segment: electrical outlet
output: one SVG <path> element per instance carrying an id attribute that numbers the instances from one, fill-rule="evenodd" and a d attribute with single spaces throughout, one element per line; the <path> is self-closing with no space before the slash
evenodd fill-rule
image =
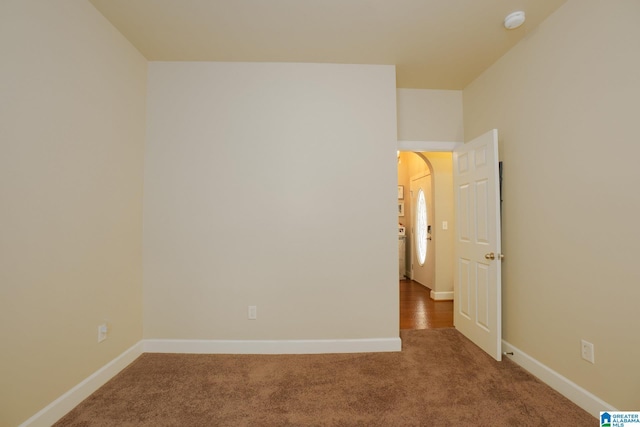
<path id="1" fill-rule="evenodd" d="M 595 363 L 594 356 L 594 345 L 591 343 L 584 340 L 581 340 L 581 354 L 583 359 L 588 361 L 589 362 L 594 364 Z"/>
<path id="2" fill-rule="evenodd" d="M 257 318 L 257 306 L 248 306 L 248 319 L 252 320 L 256 320 Z"/>
<path id="3" fill-rule="evenodd" d="M 104 323 L 98 326 L 98 343 L 99 343 L 107 339 L 108 333 L 108 327 L 107 323 Z"/>

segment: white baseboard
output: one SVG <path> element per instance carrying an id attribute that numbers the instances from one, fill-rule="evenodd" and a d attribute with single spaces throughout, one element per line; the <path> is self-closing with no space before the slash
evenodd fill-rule
<path id="1" fill-rule="evenodd" d="M 20 427 L 35 427 L 52 425 L 132 362 L 144 352 L 157 353 L 260 354 L 307 354 L 330 353 L 390 352 L 401 351 L 401 340 L 398 336 L 391 338 L 326 340 L 177 340 L 149 339 L 140 341 L 37 413 L 20 425 Z M 617 411 L 617 409 L 507 342 L 502 340 L 502 348 L 505 353 L 514 352 L 507 357 L 598 419 L 600 411 Z"/>
<path id="2" fill-rule="evenodd" d="M 356 339 L 332 340 L 256 340 L 252 341 L 228 340 L 142 340 L 117 357 L 51 403 L 20 425 L 20 427 L 46 427 L 51 426 L 132 362 L 144 352 L 157 353 L 199 353 L 222 354 L 304 354 L 337 353 L 386 352 L 401 351 L 401 338 Z"/>
<path id="3" fill-rule="evenodd" d="M 434 292 L 433 289 L 430 293 L 430 298 L 434 300 L 453 300 L 454 298 L 454 293 L 453 291 L 439 292 Z"/>
<path id="4" fill-rule="evenodd" d="M 20 425 L 20 427 L 49 427 L 65 415 L 107 382 L 142 354 L 142 346 L 140 341 L 121 354 L 88 377 L 51 403 Z"/>
<path id="5" fill-rule="evenodd" d="M 321 340 L 187 340 L 153 339 L 143 340 L 143 352 L 156 353 L 188 353 L 211 354 L 304 354 L 337 353 L 386 352 L 392 352 L 401 351 L 401 340 L 398 336 L 394 338 L 355 339 Z"/>
<path id="6" fill-rule="evenodd" d="M 510 359 L 535 376 L 555 390 L 598 419 L 600 411 L 618 411 L 614 407 L 568 379 L 507 342 L 503 340 L 502 345 L 503 352 L 508 353 L 513 352 L 513 355 L 507 355 Z"/>

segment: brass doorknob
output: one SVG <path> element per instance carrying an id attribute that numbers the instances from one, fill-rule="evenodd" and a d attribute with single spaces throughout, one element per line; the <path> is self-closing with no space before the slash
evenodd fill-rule
<path id="1" fill-rule="evenodd" d="M 490 260 L 494 260 L 495 258 L 495 254 L 492 252 L 490 253 L 485 254 L 485 258 Z"/>

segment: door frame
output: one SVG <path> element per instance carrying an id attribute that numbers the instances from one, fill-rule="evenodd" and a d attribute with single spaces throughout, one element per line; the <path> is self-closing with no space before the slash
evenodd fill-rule
<path id="1" fill-rule="evenodd" d="M 455 148 L 464 145 L 464 142 L 434 141 L 404 140 L 397 140 L 397 151 L 415 152 L 418 154 L 424 152 L 453 152 Z M 430 297 L 434 298 L 434 291 Z M 433 171 L 431 171 L 432 175 L 433 177 Z M 424 157 L 423 160 L 427 160 Z"/>
<path id="2" fill-rule="evenodd" d="M 432 141 L 397 140 L 398 146 L 397 151 L 407 151 L 430 152 L 453 152 L 455 148 L 464 145 L 464 142 L 454 142 Z"/>
<path id="3" fill-rule="evenodd" d="M 453 152 L 455 148 L 465 144 L 462 142 L 453 142 L 431 141 L 420 141 L 398 140 L 398 151 L 415 151 L 420 152 L 425 151 L 448 152 Z M 501 353 L 499 350 L 496 359 L 501 361 Z M 498 156 L 497 151 L 495 156 Z"/>

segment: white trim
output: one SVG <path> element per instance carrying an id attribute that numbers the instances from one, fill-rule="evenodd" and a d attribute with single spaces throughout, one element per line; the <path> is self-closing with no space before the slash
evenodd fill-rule
<path id="1" fill-rule="evenodd" d="M 456 148 L 464 144 L 463 142 L 456 142 L 434 141 L 416 141 L 398 140 L 398 145 L 397 149 L 400 151 L 416 151 L 421 152 L 425 151 L 432 152 L 452 152 Z"/>
<path id="2" fill-rule="evenodd" d="M 453 300 L 454 298 L 454 292 L 452 291 L 448 291 L 434 292 L 432 289 L 430 292 L 430 298 L 437 301 L 444 300 Z"/>
<path id="3" fill-rule="evenodd" d="M 392 352 L 401 351 L 402 346 L 400 337 L 392 338 L 352 339 L 326 340 L 205 340 L 151 339 L 143 340 L 143 351 L 151 353 L 185 353 L 208 354 L 306 354 L 339 353 L 384 352 Z"/>
<path id="4" fill-rule="evenodd" d="M 142 354 L 142 346 L 140 341 L 134 345 L 65 393 L 20 425 L 20 427 L 28 427 L 51 426 L 107 382 Z"/>
<path id="5" fill-rule="evenodd" d="M 505 354 L 513 351 L 513 355 L 506 355 L 510 359 L 535 376 L 555 390 L 598 419 L 600 411 L 618 411 L 614 407 L 568 379 L 502 339 L 502 349 Z"/>
<path id="6" fill-rule="evenodd" d="M 393 338 L 327 340 L 255 340 L 251 341 L 231 340 L 142 340 L 127 350 L 24 422 L 19 427 L 51 426 L 127 366 L 144 352 L 234 354 L 298 354 L 333 353 L 386 352 L 401 351 L 401 339 Z M 502 348 L 505 353 L 514 352 L 510 359 L 598 419 L 599 411 L 617 411 L 617 409 L 502 339 Z"/>
<path id="7" fill-rule="evenodd" d="M 24 422 L 18 427 L 47 427 L 55 423 L 145 352 L 154 353 L 194 353 L 217 354 L 310 354 L 333 353 L 390 352 L 401 351 L 402 346 L 400 337 L 388 338 L 325 340 L 257 340 L 250 341 L 234 340 L 172 340 L 152 339 L 140 341 L 108 363 Z"/>

